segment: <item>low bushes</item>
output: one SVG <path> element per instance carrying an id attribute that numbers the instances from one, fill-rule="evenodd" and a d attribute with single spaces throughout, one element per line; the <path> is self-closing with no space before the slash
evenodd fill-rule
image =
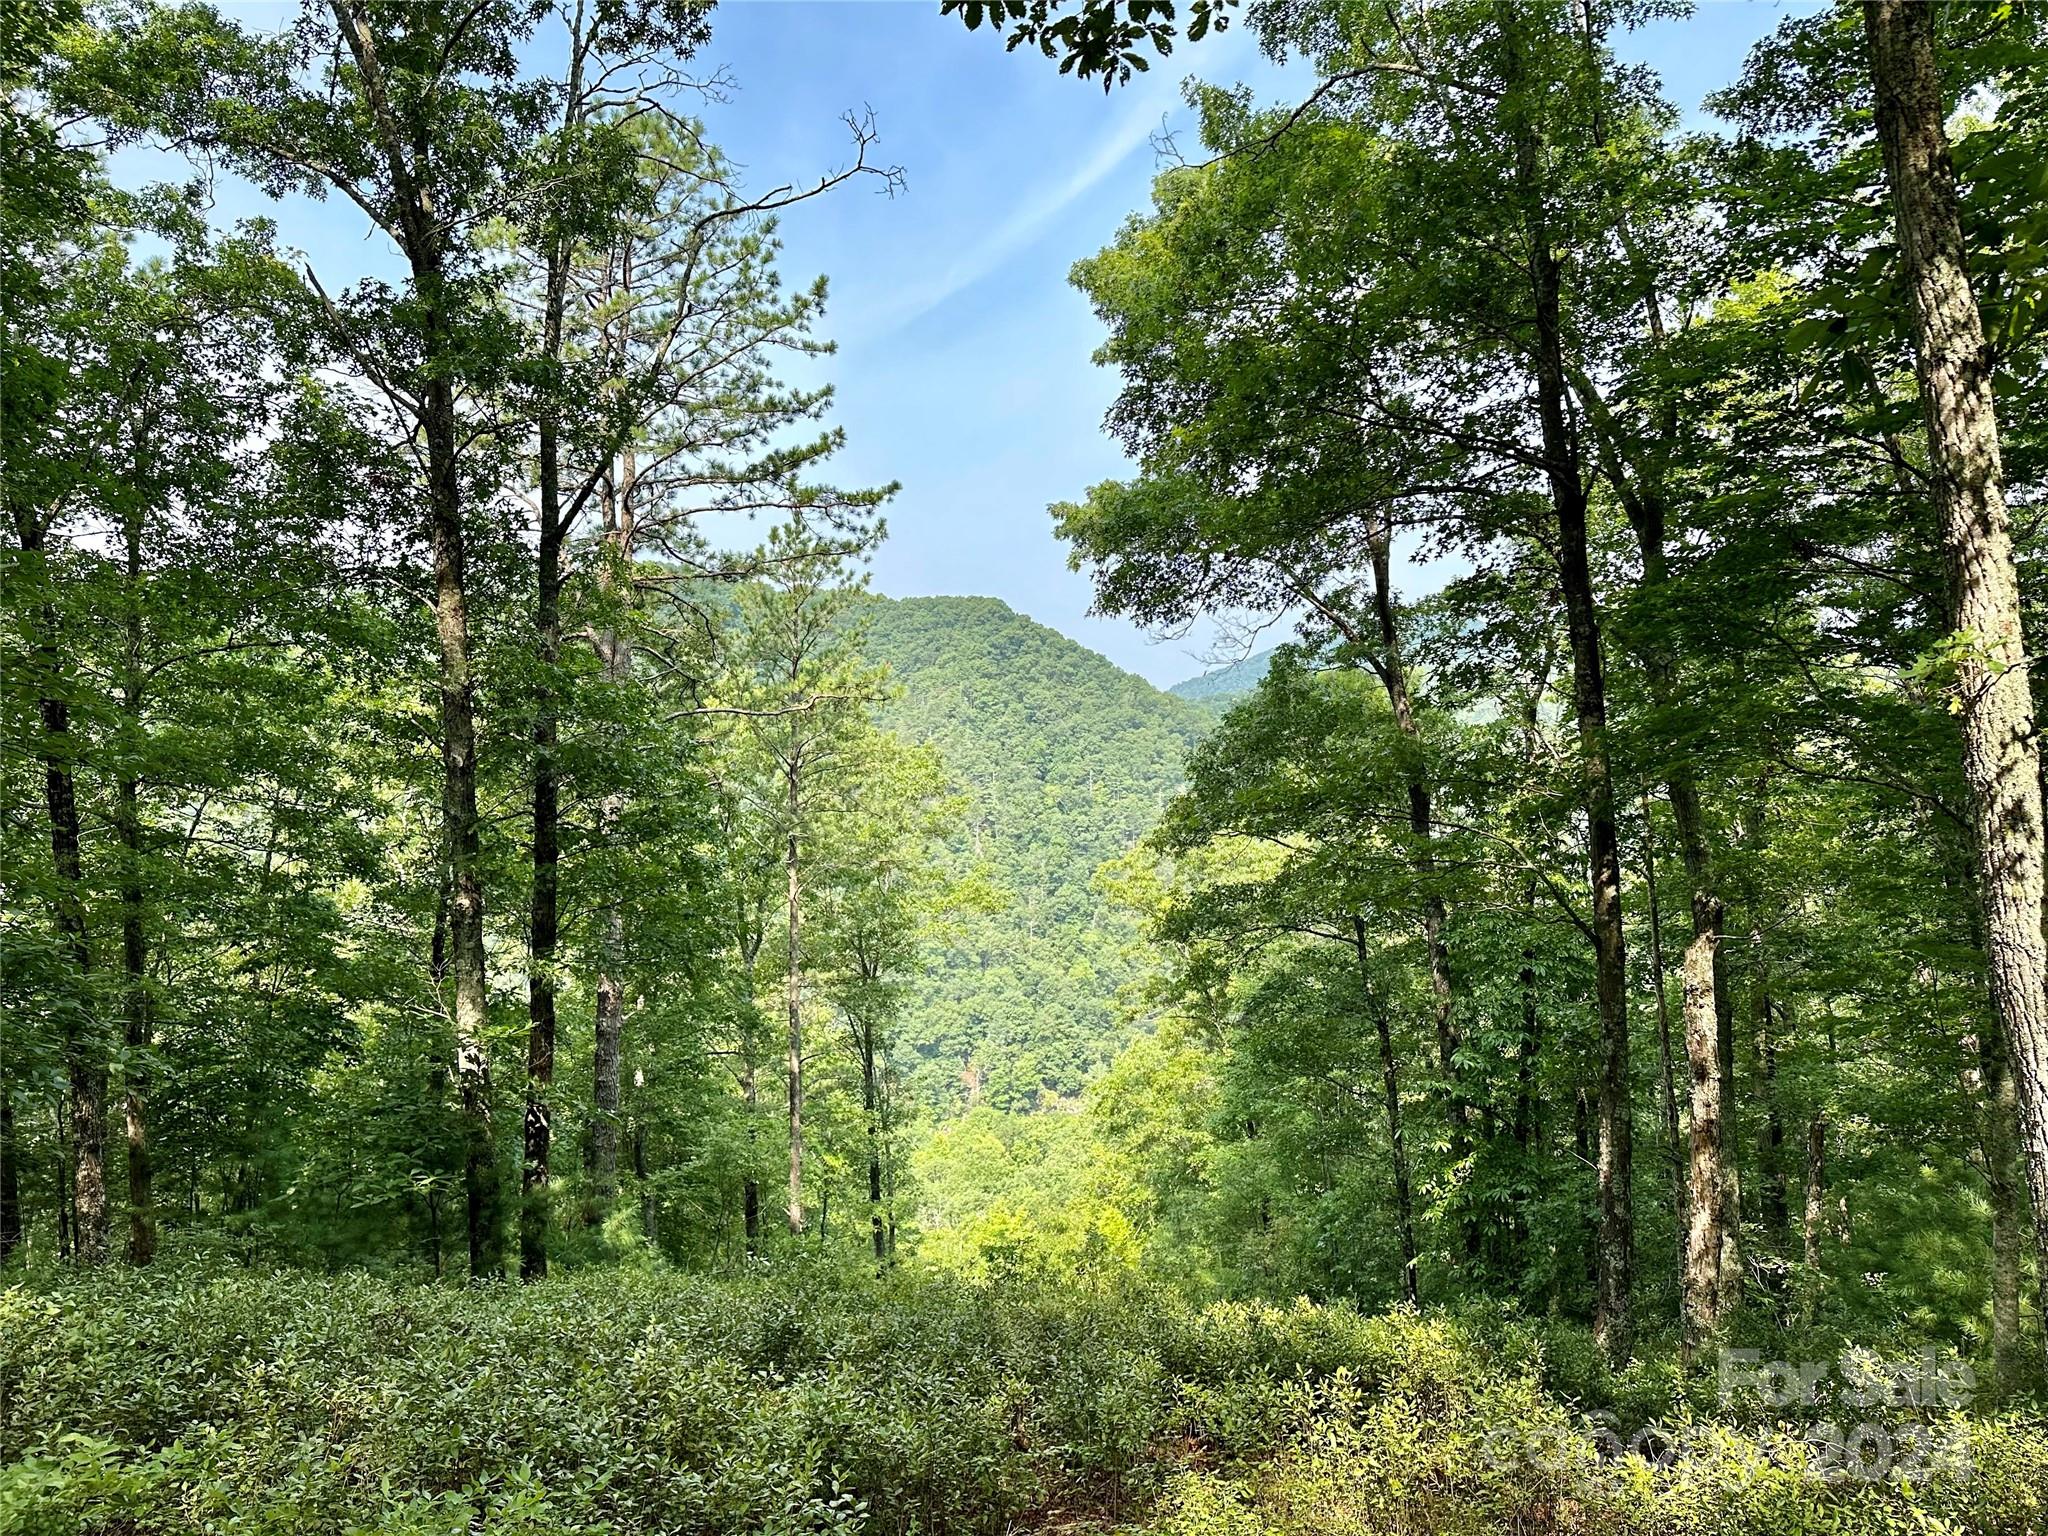
<path id="1" fill-rule="evenodd" d="M 1159 1536 L 1345 1536 L 1368 1532 L 2039 1531 L 2048 1445 L 2028 1420 L 1940 1420 L 1966 1454 L 1875 1485 L 1832 1478 L 1791 1429 L 1682 1422 L 1669 1431 L 1688 1447 L 1667 1466 L 1600 1448 L 1546 1380 L 1545 1332 L 1496 1315 L 1365 1316 L 1343 1307 L 1230 1304 L 1202 1309 L 1146 1290 L 1059 1292 L 906 1279 L 883 1284 L 800 1266 L 713 1280 L 644 1272 L 585 1272 L 529 1287 L 421 1288 L 353 1275 L 114 1273 L 0 1291 L 0 1531 L 108 1535 L 399 1533 L 996 1533 L 1036 1527 L 1122 1527 Z"/>

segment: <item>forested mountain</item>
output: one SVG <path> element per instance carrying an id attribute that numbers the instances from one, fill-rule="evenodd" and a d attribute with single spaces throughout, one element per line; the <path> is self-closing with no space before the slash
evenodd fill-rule
<path id="1" fill-rule="evenodd" d="M 940 597 L 874 601 L 866 653 L 890 669 L 896 689 L 881 718 L 902 737 L 934 745 L 968 804 L 956 851 L 987 883 L 956 915 L 904 1009 L 898 1064 L 918 1097 L 941 1108 L 982 1099 L 1004 1108 L 1029 1108 L 1043 1092 L 1074 1095 L 1091 1069 L 1113 1055 L 1126 1034 L 1118 1022 L 1117 991 L 1135 972 L 1136 922 L 1109 903 L 1093 881 L 1098 865 L 1125 852 L 1155 823 L 1209 717 L 991 597 Z"/>
<path id="2" fill-rule="evenodd" d="M 1235 661 L 1171 685 L 1166 691 L 1175 697 L 1202 704 L 1212 709 L 1221 710 L 1252 693 L 1266 674 L 1277 647 L 1266 647 Z"/>

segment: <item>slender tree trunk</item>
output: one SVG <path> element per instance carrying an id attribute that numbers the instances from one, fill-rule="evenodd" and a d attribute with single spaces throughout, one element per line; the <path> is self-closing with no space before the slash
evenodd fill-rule
<path id="1" fill-rule="evenodd" d="M 75 1255 L 75 1213 L 72 1185 L 73 1154 L 67 1096 L 60 1095 L 53 1104 L 53 1138 L 56 1155 L 53 1173 L 56 1198 L 57 1253 L 61 1261 L 71 1262 Z"/>
<path id="2" fill-rule="evenodd" d="M 1759 1096 L 1764 1112 L 1758 1131 L 1757 1151 L 1761 1222 L 1765 1232 L 1782 1241 L 1789 1230 L 1788 1186 L 1782 1158 L 1784 1135 L 1782 1115 L 1777 1092 L 1777 1068 L 1776 1011 L 1771 994 L 1768 958 L 1760 928 L 1752 927 L 1750 939 L 1755 963 L 1752 1009 L 1759 1069 Z"/>
<path id="3" fill-rule="evenodd" d="M 1985 1162 L 1992 1227 L 1991 1339 L 1995 1381 L 2002 1390 L 2014 1384 L 2020 1369 L 2020 1300 L 2024 1213 L 2024 1198 L 2018 1164 L 2018 1110 L 2016 1086 L 1995 1026 L 1980 1031 L 1978 1042 L 1982 1098 L 1979 1105 L 1981 1147 Z M 1807 1247 L 1817 1253 L 1817 1235 L 1809 1235 Z M 1809 1227 L 1814 1198 L 1809 1190 Z"/>
<path id="4" fill-rule="evenodd" d="M 1367 932 L 1362 917 L 1353 914 L 1352 925 L 1362 990 L 1374 1019 L 1381 1061 L 1402 1262 L 1401 1288 L 1404 1301 L 1413 1306 L 1418 1301 L 1419 1285 L 1417 1249 L 1414 1229 L 1409 1164 L 1405 1144 L 1397 1062 L 1392 1043 L 1390 1019 L 1373 986 L 1370 974 Z"/>
<path id="5" fill-rule="evenodd" d="M 1536 953 L 1532 943 L 1525 941 L 1520 954 L 1521 965 L 1518 975 L 1521 1010 L 1521 1039 L 1517 1065 L 1517 1090 L 1515 1116 L 1515 1136 L 1518 1147 L 1525 1155 L 1534 1152 L 1537 1141 L 1537 1107 L 1536 1076 L 1541 1046 L 1541 1031 L 1535 963 Z M 1533 917 L 1536 889 L 1533 876 L 1528 886 L 1525 903 Z"/>
<path id="6" fill-rule="evenodd" d="M 1557 524 L 1560 580 L 1573 656 L 1574 698 L 1584 803 L 1588 819 L 1588 863 L 1599 1031 L 1598 1126 L 1599 1229 L 1596 1244 L 1596 1334 L 1609 1358 L 1626 1360 L 1632 1349 L 1633 1226 L 1629 1183 L 1632 1163 L 1632 1119 L 1619 842 L 1608 748 L 1602 646 L 1588 554 L 1586 487 L 1567 415 L 1560 318 L 1560 272 L 1535 185 L 1536 143 L 1525 131 L 1518 147 L 1519 174 L 1531 196 L 1529 267 L 1537 321 L 1535 368 L 1547 476 Z"/>
<path id="7" fill-rule="evenodd" d="M 0 1268 L 4 1268 L 21 1241 L 23 1235 L 19 1172 L 19 1149 L 15 1120 L 13 1080 L 6 1067 L 7 1049 L 5 1042 L 0 1040 Z"/>
<path id="8" fill-rule="evenodd" d="M 1684 1283 L 1685 1339 L 1688 1352 L 1717 1329 L 1723 1314 L 1722 1293 L 1723 1206 L 1721 1201 L 1722 1079 L 1716 1059 L 1717 1024 L 1711 999 L 1713 986 L 1713 935 L 1696 933 L 1683 960 L 1684 1010 L 1690 1078 L 1690 1182 Z"/>
<path id="9" fill-rule="evenodd" d="M 1661 1097 L 1667 1151 L 1670 1162 L 1675 1226 L 1675 1257 L 1681 1315 L 1683 1316 L 1688 1238 L 1688 1171 L 1681 1140 L 1681 1124 L 1675 1089 L 1674 1056 L 1656 870 L 1656 847 L 1648 797 L 1644 796 L 1645 844 L 1643 855 L 1651 953 L 1651 975 L 1656 995 Z"/>
<path id="10" fill-rule="evenodd" d="M 1810 1323 L 1824 1277 L 1821 1240 L 1825 1225 L 1826 1121 L 1823 1113 L 1817 1110 L 1809 1119 L 1806 1130 L 1804 1200 L 1802 1227 L 1805 1279 L 1802 1308 L 1804 1320 Z"/>
<path id="11" fill-rule="evenodd" d="M 407 138 L 384 84 L 371 27 L 355 0 L 332 0 L 333 9 L 358 66 L 400 201 L 397 222 L 420 304 L 420 341 L 423 364 L 419 417 L 425 448 L 440 692 L 443 836 L 450 879 L 449 968 L 453 991 L 454 1067 L 465 1132 L 465 1212 L 471 1277 L 497 1276 L 503 1269 L 502 1197 L 493 1116 L 475 728 L 475 684 L 467 603 L 467 539 L 462 502 L 456 395 L 460 367 L 446 266 L 448 233 L 435 208 L 423 164 L 406 159 Z M 414 154 L 424 160 L 429 146 L 415 143 Z"/>
<path id="12" fill-rule="evenodd" d="M 803 1193 L 803 1111 L 804 1107 L 801 942 L 801 891 L 798 835 L 795 830 L 800 812 L 800 771 L 793 758 L 787 770 L 787 806 L 790 823 L 785 857 L 787 941 L 785 992 L 787 1019 L 787 1049 L 786 1062 L 789 1157 L 786 1213 L 790 1232 L 800 1235 L 806 1226 Z"/>
<path id="13" fill-rule="evenodd" d="M 599 962 L 596 980 L 592 1116 L 586 1146 L 586 1176 L 589 1187 L 590 1213 L 595 1217 L 617 1199 L 621 1096 L 621 1072 L 623 1024 L 624 913 L 616 902 L 604 912 L 599 942 Z"/>
<path id="14" fill-rule="evenodd" d="M 584 1146 L 587 1222 L 616 1199 L 621 1099 L 621 1065 L 624 1019 L 625 922 L 623 904 L 615 892 L 604 901 L 595 990 L 592 1112 Z M 637 455 L 629 448 L 620 455 L 618 474 L 603 495 L 608 564 L 603 578 L 607 600 L 623 608 L 633 595 L 631 568 L 636 540 L 635 502 L 638 479 Z M 596 648 L 605 679 L 621 684 L 631 678 L 635 654 L 621 614 L 614 614 L 600 630 Z M 606 829 L 615 825 L 622 807 L 617 796 L 607 796 L 599 816 Z M 622 259 L 622 289 L 631 291 L 630 251 Z"/>
<path id="15" fill-rule="evenodd" d="M 560 602 L 564 535 L 560 497 L 559 432 L 551 404 L 543 414 L 538 433 L 539 515 L 535 619 L 536 661 L 539 672 L 533 729 L 531 884 L 529 923 L 527 1082 L 523 1127 L 522 1199 L 519 1225 L 521 1277 L 530 1281 L 547 1275 L 553 1109 L 550 1100 L 556 1053 L 559 866 L 560 851 L 559 786 L 556 757 L 560 729 L 555 675 L 561 648 Z M 545 348 L 550 359 L 559 357 L 562 301 L 566 283 L 566 258 L 555 258 L 548 273 Z"/>
<path id="16" fill-rule="evenodd" d="M 886 1241 L 883 1205 L 882 1151 L 876 1044 L 872 1026 L 862 1026 L 861 1051 L 863 1106 L 868 1142 L 868 1183 L 872 1244 L 878 1271 L 886 1265 Z"/>
<path id="17" fill-rule="evenodd" d="M 146 1266 L 153 1261 L 157 1243 L 153 1193 L 153 1167 L 147 1127 L 146 1102 L 147 1062 L 152 1043 L 151 1011 L 147 980 L 147 948 L 140 869 L 140 831 L 137 782 L 125 768 L 117 788 L 117 831 L 123 850 L 122 892 L 124 1061 L 123 1074 L 128 1197 L 128 1258 L 133 1265 Z"/>
<path id="18" fill-rule="evenodd" d="M 746 1250 L 749 1257 L 757 1256 L 760 1250 L 760 1183 L 756 1176 L 758 1132 L 758 1073 L 752 1057 L 752 1045 L 750 1040 L 743 1088 L 748 1117 L 748 1167 L 742 1186 L 742 1211 Z M 748 974 L 753 974 L 749 965 Z"/>
<path id="19" fill-rule="evenodd" d="M 124 1105 L 128 1188 L 128 1259 L 136 1267 L 152 1264 L 157 1245 L 152 1162 L 147 1130 L 146 1086 L 153 1031 L 147 975 L 148 955 L 144 908 L 142 826 L 136 761 L 141 747 L 142 721 L 141 515 L 135 510 L 124 519 L 126 597 L 125 646 L 121 707 L 124 741 L 117 781 L 115 829 L 121 849 L 121 904 L 123 945 Z"/>
<path id="20" fill-rule="evenodd" d="M 1456 1053 L 1459 1045 L 1452 981 L 1444 932 L 1447 919 L 1446 902 L 1436 887 L 1432 795 L 1422 754 L 1421 735 L 1407 678 L 1391 582 L 1391 533 L 1383 520 L 1376 522 L 1369 540 L 1374 582 L 1374 610 L 1381 648 L 1379 672 L 1399 731 L 1408 747 L 1406 779 L 1413 866 L 1424 891 L 1422 920 L 1429 971 L 1438 1062 L 1447 1097 L 1454 1160 L 1462 1160 L 1471 1150 L 1470 1110 L 1460 1086 Z M 1477 1240 L 1477 1229 L 1467 1222 L 1466 1243 L 1469 1250 Z"/>
<path id="21" fill-rule="evenodd" d="M 454 1065 L 465 1130 L 465 1207 L 471 1275 L 477 1278 L 501 1274 L 504 1262 L 502 1197 L 493 1116 L 476 755 L 475 690 L 466 592 L 466 537 L 462 499 L 456 386 L 462 371 L 447 266 L 450 234 L 434 204 L 429 145 L 410 132 L 387 85 L 374 32 L 358 0 L 330 0 L 330 8 L 362 80 L 364 105 L 395 194 L 391 231 L 407 257 L 419 308 L 420 383 L 418 417 L 425 455 L 440 694 L 443 840 L 450 880 L 449 967 L 453 987 Z"/>
<path id="22" fill-rule="evenodd" d="M 1713 1050 L 1704 1065 L 1718 1076 L 1723 1110 L 1720 1141 L 1713 1154 L 1712 1185 L 1720 1212 L 1713 1229 L 1721 1246 L 1719 1293 L 1723 1310 L 1740 1298 L 1740 1184 L 1733 1115 L 1736 1090 L 1733 1062 L 1733 1018 L 1724 947 L 1725 905 L 1719 887 L 1691 762 L 1679 754 L 1665 776 L 1666 793 L 1689 886 L 1693 941 L 1705 943 L 1711 959 L 1707 992 L 1684 991 L 1682 1005 L 1714 1020 L 1711 1033 L 1688 1017 L 1683 1034 L 1689 1051 L 1709 1042 Z M 1602 439 L 1609 452 L 1608 475 L 1617 490 L 1638 543 L 1644 591 L 1662 590 L 1668 579 L 1665 500 L 1655 475 L 1630 476 L 1617 449 Z M 1671 706 L 1678 686 L 1670 646 L 1658 637 L 1643 646 L 1643 667 L 1652 700 L 1661 709 Z M 1647 302 L 1652 339 L 1661 339 L 1662 325 L 1654 294 Z M 1689 1218 L 1681 1215 L 1680 1232 L 1688 1231 Z M 1676 422 L 1666 423 L 1667 435 L 1676 435 Z M 1707 1328 L 1713 1319 L 1696 1319 Z"/>
<path id="23" fill-rule="evenodd" d="M 484 912 L 477 791 L 473 676 L 467 608 L 465 538 L 460 500 L 453 381 L 438 377 L 427 385 L 426 432 L 429 462 L 436 629 L 440 651 L 444 837 L 450 872 L 449 967 L 454 991 L 455 1071 L 465 1130 L 465 1212 L 471 1275 L 484 1278 L 503 1272 L 503 1241 L 500 1184 L 494 1131 L 483 930 Z M 422 289 L 438 292 L 440 279 L 437 269 Z M 444 337 L 429 355 L 445 355 L 449 347 Z"/>
<path id="24" fill-rule="evenodd" d="M 2048 1276 L 2048 945 L 2044 945 L 2040 760 L 2004 488 L 1993 389 L 1993 362 L 1968 274 L 1934 35 L 1935 10 L 1926 0 L 1866 0 L 1864 12 L 1880 142 L 1892 194 L 1937 506 L 1956 596 L 1956 624 L 1971 643 L 1958 659 L 1956 679 L 1964 742 L 1963 769 L 1971 794 L 1979 882 L 1986 925 L 1991 994 L 2010 1053 L 2042 1272 Z"/>
<path id="25" fill-rule="evenodd" d="M 1751 921 L 1749 930 L 1751 1023 L 1758 1065 L 1758 1103 L 1762 1114 L 1757 1127 L 1756 1153 L 1760 1226 L 1767 1238 L 1781 1245 L 1789 1235 L 1789 1209 L 1787 1179 L 1782 1157 L 1784 1134 L 1781 1108 L 1777 1094 L 1777 1029 L 1779 1012 L 1772 988 L 1769 951 L 1760 920 L 1765 898 L 1760 886 L 1750 892 Z M 1764 816 L 1769 784 L 1767 773 L 1758 785 L 1756 796 L 1745 805 L 1742 818 L 1744 836 L 1752 857 L 1761 857 L 1767 846 Z M 1724 1120 L 1729 1117 L 1724 1096 Z"/>
<path id="26" fill-rule="evenodd" d="M 1632 1133 L 1625 948 L 1622 922 L 1620 849 L 1608 745 L 1602 640 L 1588 552 L 1588 497 L 1581 450 L 1568 413 L 1568 379 L 1562 325 L 1561 256 L 1550 226 L 1539 129 L 1517 89 L 1525 72 L 1518 15 L 1505 2 L 1500 9 L 1516 191 L 1521 203 L 1533 331 L 1530 354 L 1547 485 L 1557 530 L 1558 573 L 1573 661 L 1573 689 L 1583 801 L 1588 827 L 1587 853 L 1599 1036 L 1598 1117 L 1599 1228 L 1596 1239 L 1595 1334 L 1609 1359 L 1626 1360 L 1632 1351 L 1633 1229 L 1631 1197 Z"/>
<path id="27" fill-rule="evenodd" d="M 68 1011 L 64 1031 L 64 1055 L 69 1093 L 69 1125 L 73 1255 L 80 1263 L 97 1264 L 106 1260 L 108 1243 L 108 1209 L 105 1167 L 105 1109 L 108 1069 L 91 998 L 92 960 L 84 907 L 80 825 L 77 807 L 68 701 L 54 696 L 40 700 L 45 776 L 45 801 L 57 888 L 54 905 L 57 930 L 71 958 L 80 994 L 77 1008 Z M 40 646 L 51 680 L 59 676 L 54 638 L 56 624 L 54 608 L 44 608 Z"/>

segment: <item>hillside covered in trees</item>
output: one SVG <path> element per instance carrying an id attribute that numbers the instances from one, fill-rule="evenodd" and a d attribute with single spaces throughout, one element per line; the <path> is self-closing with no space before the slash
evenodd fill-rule
<path id="1" fill-rule="evenodd" d="M 991 598 L 928 598 L 879 602 L 867 620 L 866 654 L 888 668 L 893 690 L 879 717 L 903 738 L 932 746 L 966 800 L 950 853 L 987 885 L 961 906 L 926 958 L 905 1006 L 899 1065 L 923 1101 L 938 1108 L 983 1101 L 1002 1109 L 1031 1109 L 1043 1093 L 1074 1098 L 1129 1034 L 1118 996 L 1138 970 L 1139 925 L 1094 880 L 1098 867 L 1129 852 L 1156 823 L 1209 721 L 1106 660 Z"/>
<path id="2" fill-rule="evenodd" d="M 1686 8 L 1605 0 L 943 0 L 926 23 L 1081 101 L 1251 33 L 1264 86 L 1189 79 L 1190 132 L 1161 137 L 1151 195 L 1070 271 L 1097 324 L 1118 477 L 1069 489 L 1041 525 L 1108 619 L 1285 640 L 1169 694 L 990 597 L 887 599 L 870 588 L 896 486 L 844 476 L 824 278 L 786 271 L 782 219 L 906 181 L 857 112 L 833 169 L 763 185 L 717 147 L 729 80 L 699 66 L 721 16 L 692 0 L 303 0 L 272 15 L 172 0 L 6 12 L 0 223 L 0 1533 L 1112 1533 L 1232 1536 L 2000 1533 L 2048 1529 L 2048 941 L 2039 675 L 2048 449 L 2048 23 L 2036 6 L 1825 0 L 1777 17 L 1704 103 L 1674 100 L 1638 44 Z M 1021 259 L 1052 204 L 1026 203 L 977 259 Z M 1053 184 L 1069 200 L 1102 181 L 1099 158 Z M 900 312 L 866 334 L 909 349 Z"/>

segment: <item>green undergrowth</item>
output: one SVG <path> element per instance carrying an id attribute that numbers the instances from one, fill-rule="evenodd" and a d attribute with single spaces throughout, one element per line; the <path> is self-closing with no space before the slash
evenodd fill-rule
<path id="1" fill-rule="evenodd" d="M 1712 1383 L 1653 1372 L 1595 1380 L 1572 1336 L 1489 1313 L 1366 1316 L 1343 1306 L 1195 1305 L 1152 1290 L 989 1287 L 909 1277 L 880 1283 L 817 1269 L 783 1268 L 723 1279 L 595 1270 L 527 1287 L 430 1288 L 359 1276 L 117 1272 L 0 1290 L 0 1531 L 135 1536 L 217 1533 L 916 1533 L 1117 1530 L 1161 1536 L 1341 1536 L 1370 1532 L 2032 1532 L 2044 1529 L 2048 1440 L 2027 1415 L 1968 1418 L 1949 1405 L 1858 1408 L 1889 1444 L 1930 1437 L 1938 1454 L 1892 1458 L 1877 1481 L 1842 1475 L 1843 1462 L 1874 1463 L 1869 1436 L 1836 1462 L 1812 1428 L 1752 1404 L 1711 1417 Z M 1646 1395 L 1659 1398 L 1658 1431 L 1638 1436 L 1613 1414 Z"/>

